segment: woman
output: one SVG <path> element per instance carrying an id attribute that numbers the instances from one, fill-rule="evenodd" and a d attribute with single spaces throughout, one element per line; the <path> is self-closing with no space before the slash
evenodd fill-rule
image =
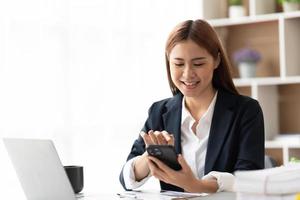
<path id="1" fill-rule="evenodd" d="M 233 83 L 229 70 L 230 66 L 226 54 L 214 29 L 206 22 L 202 20 L 187 20 L 176 26 L 169 36 L 166 45 L 165 55 L 168 78 L 173 97 L 168 99 L 156 102 L 149 108 L 149 115 L 140 135 L 133 145 L 130 153 L 120 175 L 120 182 L 126 190 L 134 189 L 142 185 L 152 175 L 159 179 L 162 190 L 170 190 L 192 192 L 206 192 L 211 193 L 226 190 L 232 190 L 234 177 L 231 173 L 238 170 L 264 169 L 264 132 L 263 113 L 257 101 L 248 97 L 239 95 Z M 148 155 L 144 149 L 151 144 L 167 144 L 174 145 L 182 169 L 178 171 L 173 170 L 157 159 Z"/>

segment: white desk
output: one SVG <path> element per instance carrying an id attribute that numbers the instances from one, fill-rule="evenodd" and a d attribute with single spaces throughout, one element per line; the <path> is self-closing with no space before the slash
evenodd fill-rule
<path id="1" fill-rule="evenodd" d="M 121 198 L 116 194 L 118 193 L 112 194 L 103 194 L 87 195 L 87 196 L 83 198 L 79 198 L 78 200 L 96 200 L 100 199 L 111 200 L 170 200 L 173 198 L 171 197 L 162 195 L 158 192 L 143 191 L 143 192 L 136 193 L 136 196 Z M 198 197 L 190 198 L 192 200 L 234 200 L 236 199 L 236 195 L 235 193 L 227 192 L 219 192 L 221 193 L 210 194 L 212 195 Z"/>
<path id="2" fill-rule="evenodd" d="M 214 200 L 235 200 L 236 198 L 236 193 L 230 192 L 218 192 L 220 193 L 216 193 L 208 196 L 198 198 L 196 199 Z"/>

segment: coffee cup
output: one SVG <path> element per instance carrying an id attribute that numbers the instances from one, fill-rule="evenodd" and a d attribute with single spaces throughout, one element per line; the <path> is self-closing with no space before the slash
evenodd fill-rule
<path id="1" fill-rule="evenodd" d="M 84 184 L 83 167 L 84 166 L 69 165 L 71 166 L 64 166 L 64 168 L 71 184 L 73 189 L 75 193 L 78 193 L 82 191 Z"/>

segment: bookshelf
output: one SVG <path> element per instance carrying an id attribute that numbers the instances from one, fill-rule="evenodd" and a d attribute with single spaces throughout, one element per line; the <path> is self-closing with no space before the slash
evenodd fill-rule
<path id="1" fill-rule="evenodd" d="M 280 10 L 275 0 L 243 0 L 243 5 L 246 11 L 246 16 L 235 18 L 228 18 L 228 6 L 227 1 L 219 0 L 202 1 L 203 10 L 202 18 L 207 19 L 210 24 L 214 27 L 220 37 L 232 64 L 232 72 L 235 84 L 240 93 L 249 96 L 259 101 L 264 113 L 266 144 L 266 154 L 274 158 L 279 165 L 288 163 L 291 157 L 295 157 L 300 158 L 300 140 L 295 144 L 290 144 L 278 142 L 274 142 L 274 138 L 287 134 L 300 134 L 300 39 L 300 11 L 297 11 L 285 13 Z M 252 78 L 240 78 L 235 63 L 230 59 L 233 52 L 245 46 L 251 47 L 261 53 L 262 58 L 257 67 L 256 77 Z"/>

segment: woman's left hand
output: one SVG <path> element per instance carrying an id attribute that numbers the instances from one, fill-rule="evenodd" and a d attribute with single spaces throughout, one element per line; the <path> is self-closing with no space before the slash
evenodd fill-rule
<path id="1" fill-rule="evenodd" d="M 177 171 L 172 169 L 158 159 L 152 156 L 148 156 L 148 162 L 150 170 L 152 175 L 162 181 L 169 184 L 175 185 L 184 189 L 185 191 L 192 192 L 193 188 L 197 185 L 198 180 L 194 175 L 191 169 L 185 160 L 182 155 L 178 155 L 178 161 L 182 168 L 181 170 Z"/>

